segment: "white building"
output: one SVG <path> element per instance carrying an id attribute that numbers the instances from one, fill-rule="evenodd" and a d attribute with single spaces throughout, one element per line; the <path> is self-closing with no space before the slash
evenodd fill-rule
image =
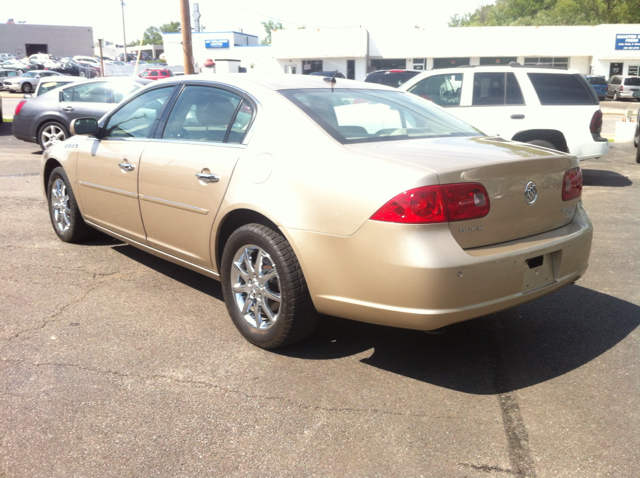
<path id="1" fill-rule="evenodd" d="M 584 74 L 600 75 L 608 77 L 614 74 L 640 75 L 640 24 L 616 24 L 591 26 L 491 27 L 467 27 L 432 29 L 393 30 L 389 27 L 381 30 L 360 28 L 283 29 L 272 33 L 272 46 L 260 46 L 256 36 L 233 32 L 193 33 L 193 52 L 195 63 L 201 66 L 206 59 L 218 60 L 236 60 L 245 71 L 280 72 L 295 74 L 308 74 L 315 71 L 331 71 L 337 69 L 348 78 L 363 80 L 367 73 L 379 69 L 402 68 L 424 70 L 463 65 L 506 64 L 513 61 L 523 64 L 547 63 L 556 66 L 573 68 Z M 182 63 L 181 34 L 164 34 L 165 54 L 170 64 Z"/>

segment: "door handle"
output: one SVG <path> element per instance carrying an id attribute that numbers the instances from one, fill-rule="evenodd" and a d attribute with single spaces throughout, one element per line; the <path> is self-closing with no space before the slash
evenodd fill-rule
<path id="1" fill-rule="evenodd" d="M 63 108 L 63 111 L 68 112 L 74 111 L 74 108 L 70 106 L 68 106 Z"/>
<path id="2" fill-rule="evenodd" d="M 525 117 L 525 115 L 523 114 L 514 114 L 509 117 L 512 119 L 524 119 Z"/>
<path id="3" fill-rule="evenodd" d="M 122 162 L 124 163 L 119 163 L 119 167 L 124 171 L 132 171 L 136 168 L 135 167 L 134 165 L 127 162 Z"/>
<path id="4" fill-rule="evenodd" d="M 214 183 L 219 181 L 220 177 L 214 174 L 202 173 L 196 173 L 196 177 L 201 181 L 207 183 Z"/>

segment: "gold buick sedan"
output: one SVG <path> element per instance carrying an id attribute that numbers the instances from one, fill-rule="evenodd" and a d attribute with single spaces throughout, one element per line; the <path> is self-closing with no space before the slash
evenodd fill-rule
<path id="1" fill-rule="evenodd" d="M 488 136 L 420 97 L 376 84 L 329 78 L 287 75 L 266 77 L 239 74 L 205 79 L 200 76 L 175 77 L 143 88 L 98 121 L 89 118 L 73 120 L 72 137 L 45 150 L 41 175 L 54 231 L 65 242 L 83 241 L 96 229 L 143 250 L 221 281 L 228 313 L 244 338 L 268 350 L 301 340 L 312 332 L 322 314 L 410 329 L 431 330 L 525 303 L 570 285 L 587 271 L 593 229 L 581 202 L 582 174 L 575 156 Z"/>

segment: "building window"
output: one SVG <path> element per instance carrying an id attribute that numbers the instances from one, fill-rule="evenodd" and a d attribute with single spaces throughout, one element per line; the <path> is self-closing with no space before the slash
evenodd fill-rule
<path id="1" fill-rule="evenodd" d="M 401 69 L 406 69 L 406 59 L 370 59 L 370 65 L 369 72 L 374 71 L 380 70 Z"/>
<path id="2" fill-rule="evenodd" d="M 480 65 L 507 65 L 512 62 L 517 62 L 517 57 L 481 57 L 480 60 Z"/>
<path id="3" fill-rule="evenodd" d="M 565 57 L 528 57 L 530 58 L 525 58 L 524 63 L 525 66 L 542 65 L 560 68 L 569 68 L 569 58 Z"/>
<path id="4" fill-rule="evenodd" d="M 629 68 L 628 72 L 629 76 L 640 76 L 640 65 L 630 65 Z"/>
<path id="5" fill-rule="evenodd" d="M 322 60 L 304 60 L 303 63 L 303 75 L 308 75 L 312 73 L 317 72 L 323 71 L 322 68 Z"/>
<path id="6" fill-rule="evenodd" d="M 413 69 L 416 70 L 425 70 L 426 68 L 426 60 L 423 58 L 414 58 L 413 61 Z"/>
<path id="7" fill-rule="evenodd" d="M 434 58 L 434 69 L 450 68 L 459 66 L 470 65 L 470 58 Z"/>

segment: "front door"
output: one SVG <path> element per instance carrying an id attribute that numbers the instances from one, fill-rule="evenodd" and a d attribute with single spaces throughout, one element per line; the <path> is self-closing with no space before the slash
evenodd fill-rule
<path id="1" fill-rule="evenodd" d="M 115 112 L 106 122 L 104 135 L 101 139 L 89 138 L 80 144 L 77 159 L 77 173 L 81 206 L 83 215 L 87 220 L 116 233 L 142 243 L 146 243 L 146 236 L 140 213 L 138 190 L 138 179 L 140 168 L 140 159 L 158 122 L 161 112 L 174 87 L 168 87 L 150 91 L 138 97 Z"/>

